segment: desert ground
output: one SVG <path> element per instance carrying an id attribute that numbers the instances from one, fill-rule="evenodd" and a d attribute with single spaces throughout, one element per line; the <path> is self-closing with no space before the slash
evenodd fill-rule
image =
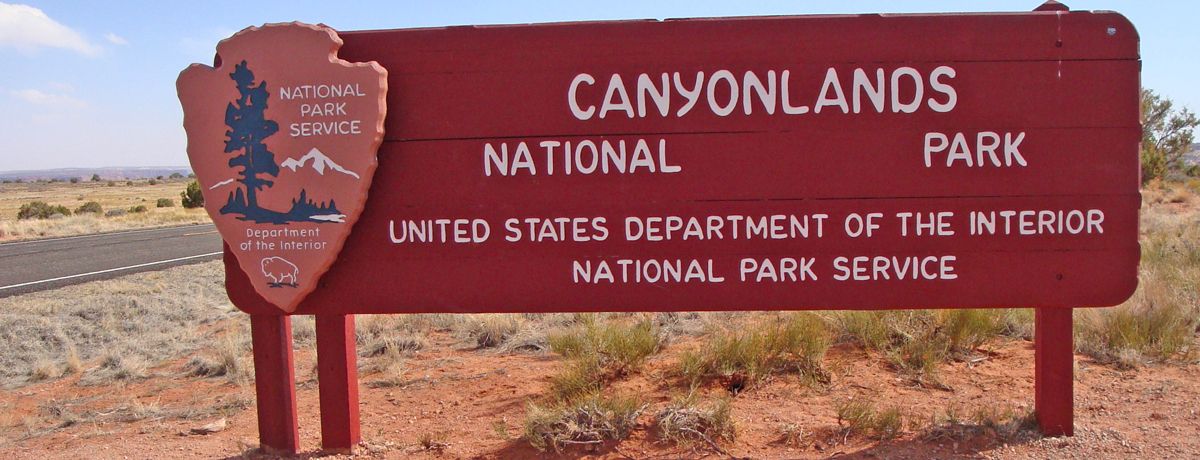
<path id="1" fill-rule="evenodd" d="M 49 182 L 12 182 L 0 183 L 0 242 L 37 238 L 66 236 L 131 229 L 210 222 L 203 208 L 188 209 L 182 208 L 180 194 L 192 179 L 178 178 L 91 181 L 85 178 L 77 183 L 67 181 Z M 20 207 L 34 201 L 41 201 L 53 206 L 60 205 L 73 212 L 89 201 L 99 203 L 102 211 L 98 213 L 84 213 L 52 219 L 17 219 Z M 158 207 L 159 199 L 171 200 L 171 206 Z M 146 206 L 146 212 L 128 212 L 138 206 Z"/>
<path id="2" fill-rule="evenodd" d="M 761 312 L 359 316 L 357 326 L 363 441 L 353 456 L 368 458 L 1200 458 L 1200 356 L 1196 352 L 1200 291 L 1200 186 L 1153 184 L 1143 192 L 1141 285 L 1134 297 L 1120 307 L 1076 310 L 1075 437 L 1043 439 L 1032 422 L 1033 372 L 1032 312 L 1024 309 L 862 312 Z M 264 458 L 258 449 L 247 317 L 234 309 L 224 294 L 221 262 L 210 262 L 0 299 L 0 456 L 26 458 Z M 345 458 L 321 452 L 312 318 L 293 319 L 302 456 Z"/>

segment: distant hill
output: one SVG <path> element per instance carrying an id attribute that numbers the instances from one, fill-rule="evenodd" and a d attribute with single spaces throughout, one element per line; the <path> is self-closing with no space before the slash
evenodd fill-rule
<path id="1" fill-rule="evenodd" d="M 12 180 L 21 179 L 25 180 L 54 179 L 68 180 L 76 177 L 85 181 L 91 179 L 93 175 L 98 174 L 103 180 L 119 180 L 155 178 L 159 176 L 167 177 L 174 173 L 178 173 L 187 176 L 192 172 L 190 167 L 176 167 L 163 166 L 159 167 L 110 167 L 88 168 L 66 168 L 39 170 L 0 171 L 0 180 Z"/>

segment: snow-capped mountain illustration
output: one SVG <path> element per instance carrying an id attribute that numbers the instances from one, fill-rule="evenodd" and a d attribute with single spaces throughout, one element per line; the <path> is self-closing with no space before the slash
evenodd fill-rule
<path id="1" fill-rule="evenodd" d="M 320 175 L 324 175 L 325 170 L 328 169 L 348 175 L 357 179 L 361 178 L 358 174 L 348 170 L 337 164 L 317 148 L 312 148 L 308 153 L 298 159 L 290 158 L 285 159 L 279 166 L 289 169 L 294 172 L 298 169 L 306 166 L 311 159 L 312 162 L 311 167 Z"/>
<path id="2" fill-rule="evenodd" d="M 208 189 L 213 190 L 214 190 L 220 187 L 231 184 L 235 181 L 235 178 L 232 178 L 219 182 L 215 184 Z"/>

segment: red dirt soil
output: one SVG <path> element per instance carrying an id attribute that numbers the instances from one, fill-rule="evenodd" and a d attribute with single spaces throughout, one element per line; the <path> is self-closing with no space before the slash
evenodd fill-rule
<path id="1" fill-rule="evenodd" d="M 973 363 L 956 362 L 943 365 L 939 373 L 947 389 L 921 387 L 898 375 L 881 357 L 850 347 L 832 348 L 824 364 L 834 373 L 831 385 L 821 388 L 808 387 L 793 375 L 778 376 L 735 397 L 732 413 L 737 425 L 737 440 L 721 446 L 732 457 L 762 458 L 1200 458 L 1200 383 L 1197 364 L 1160 365 L 1124 372 L 1076 356 L 1076 437 L 1042 439 L 1031 432 L 1005 442 L 987 430 L 970 438 L 931 440 L 921 435 L 930 417 L 952 406 L 967 420 L 977 409 L 1030 412 L 1033 399 L 1033 342 L 999 339 L 984 348 L 986 359 Z M 726 458 L 704 444 L 677 446 L 655 438 L 652 416 L 682 389 L 667 373 L 678 351 L 690 344 L 674 344 L 651 360 L 643 371 L 614 385 L 617 389 L 635 392 L 651 402 L 630 439 L 593 450 L 575 449 L 560 453 L 536 451 L 520 438 L 526 405 L 546 391 L 548 377 L 559 369 L 563 361 L 555 355 L 504 354 L 468 348 L 446 333 L 431 333 L 429 346 L 408 359 L 400 387 L 376 388 L 367 385 L 379 375 L 361 376 L 362 445 L 354 453 L 360 458 Z M 183 360 L 154 369 L 151 378 L 113 386 L 79 386 L 75 376 L 0 393 L 0 458 L 256 458 L 257 434 L 252 385 L 238 386 L 219 378 L 182 377 Z M 880 408 L 901 407 L 909 422 L 900 438 L 881 442 L 858 435 L 844 436 L 837 420 L 836 403 L 851 398 L 871 398 Z M 302 457 L 322 457 L 313 349 L 297 350 L 298 399 Z M 250 406 L 244 410 L 228 409 L 228 429 L 209 435 L 188 435 L 189 430 L 221 418 L 221 411 L 205 408 Z M 124 422 L 115 407 L 140 405 L 171 414 Z M 804 437 L 791 447 L 782 440 L 782 425 L 795 424 L 803 429 Z M 63 412 L 96 414 L 58 429 Z M 422 437 L 442 443 L 431 450 L 422 445 Z M 715 396 L 725 391 L 715 382 L 706 390 Z"/>

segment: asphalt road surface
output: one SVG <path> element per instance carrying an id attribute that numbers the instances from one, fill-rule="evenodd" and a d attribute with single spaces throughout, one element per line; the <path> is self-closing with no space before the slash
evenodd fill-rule
<path id="1" fill-rule="evenodd" d="M 168 267 L 219 259 L 222 249 L 221 240 L 214 226 L 208 224 L 141 230 L 16 242 L 0 244 L 0 297 L 56 288 L 72 284 L 110 278 L 143 271 L 160 270 Z"/>

